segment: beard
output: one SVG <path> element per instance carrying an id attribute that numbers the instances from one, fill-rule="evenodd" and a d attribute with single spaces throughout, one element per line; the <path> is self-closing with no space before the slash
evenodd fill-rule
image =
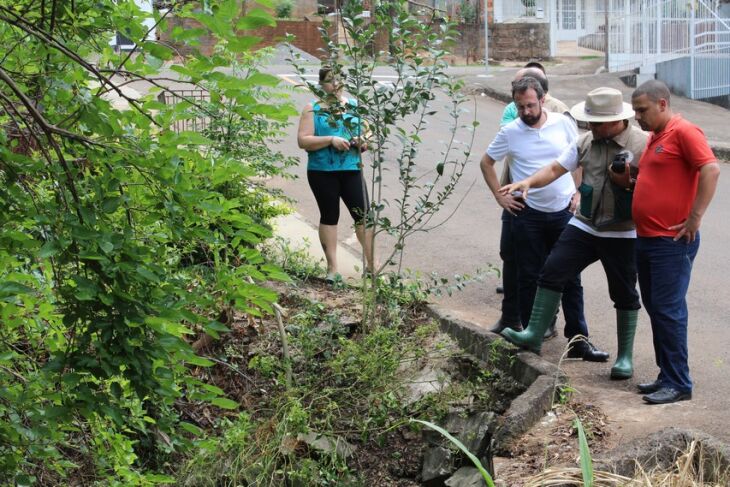
<path id="1" fill-rule="evenodd" d="M 535 125 L 541 120 L 542 114 L 542 108 L 541 108 L 539 113 L 538 114 L 534 116 L 528 115 L 521 115 L 520 118 L 525 124 L 531 127 Z"/>

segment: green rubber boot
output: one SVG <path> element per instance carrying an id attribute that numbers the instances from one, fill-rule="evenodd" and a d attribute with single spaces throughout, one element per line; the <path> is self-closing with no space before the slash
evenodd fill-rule
<path id="1" fill-rule="evenodd" d="M 616 380 L 630 379 L 633 375 L 633 347 L 638 318 L 638 310 L 624 310 L 616 309 L 617 319 L 618 352 L 616 361 L 611 370 L 610 378 Z"/>
<path id="2" fill-rule="evenodd" d="M 531 315 L 529 323 L 526 329 L 521 332 L 517 332 L 511 329 L 505 329 L 501 333 L 509 342 L 539 354 L 546 329 L 550 326 L 559 305 L 562 293 L 547 289 L 538 287 L 534 301 Z"/>

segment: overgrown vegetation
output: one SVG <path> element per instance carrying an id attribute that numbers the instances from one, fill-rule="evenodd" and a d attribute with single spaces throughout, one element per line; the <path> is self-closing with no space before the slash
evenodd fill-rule
<path id="1" fill-rule="evenodd" d="M 23 0 L 0 5 L 0 41 L 5 48 L 0 63 L 0 386 L 0 483 L 59 485 L 73 482 L 130 485 L 167 482 L 170 457 L 188 446 L 198 427 L 180 419 L 179 404 L 203 401 L 225 409 L 238 407 L 220 391 L 190 374 L 191 367 L 208 367 L 214 362 L 195 355 L 187 337 L 204 332 L 215 337 L 228 329 L 231 310 L 255 316 L 270 311 L 277 294 L 256 283 L 287 277 L 262 257 L 255 246 L 270 234 L 265 221 L 274 214 L 267 189 L 253 183 L 256 174 L 270 174 L 287 163 L 267 146 L 294 109 L 266 94 L 279 80 L 258 70 L 257 57 L 248 53 L 257 40 L 238 31 L 275 23 L 269 14 L 251 4 L 243 17 L 240 3 L 234 0 L 207 2 L 202 10 L 191 4 L 173 2 L 169 11 L 153 14 L 157 28 L 165 29 L 167 15 L 197 19 L 204 28 L 172 31 L 175 40 L 189 43 L 193 52 L 186 60 L 175 59 L 176 51 L 149 38 L 146 16 L 133 1 L 80 0 L 70 3 Z M 173 106 L 156 101 L 156 91 L 174 95 L 166 86 L 170 71 L 208 99 L 181 96 Z M 118 31 L 137 44 L 131 53 L 115 52 L 107 42 Z M 208 30 L 218 42 L 215 52 L 205 55 L 193 49 L 198 37 Z M 173 128 L 192 118 L 210 122 L 206 135 Z M 134 81 L 151 93 L 137 100 L 125 87 Z M 120 98 L 130 107 L 122 112 L 111 101 Z"/>
<path id="2" fill-rule="evenodd" d="M 247 407 L 247 415 L 199 422 L 219 435 L 199 443 L 198 453 L 188 461 L 179 478 L 180 485 L 281 485 L 294 481 L 307 485 L 395 485 L 417 485 L 425 442 L 407 421 L 411 417 L 438 420 L 460 405 L 470 405 L 463 410 L 505 410 L 510 398 L 521 390 L 500 372 L 486 373 L 462 363 L 469 360 L 442 334 L 417 302 L 390 288 L 385 280 L 378 281 L 383 308 L 392 310 L 389 324 L 365 333 L 360 322 L 361 305 L 357 288 L 333 289 L 318 279 L 277 286 L 286 312 L 285 322 L 291 363 L 282 361 L 281 343 L 272 317 L 248 322 L 241 320 L 234 325 L 234 333 L 214 345 L 206 354 L 226 360 L 226 364 L 200 372 Z M 408 388 L 420 368 L 435 361 L 444 362 L 452 372 L 439 379 L 440 389 L 410 402 Z M 293 370 L 291 386 L 287 386 L 285 378 L 288 364 Z M 205 406 L 189 414 L 205 419 Z M 286 271 L 302 275 L 295 267 Z"/>

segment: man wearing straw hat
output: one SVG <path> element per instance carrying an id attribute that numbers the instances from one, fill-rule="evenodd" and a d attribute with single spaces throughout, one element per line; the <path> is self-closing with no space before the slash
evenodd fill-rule
<path id="1" fill-rule="evenodd" d="M 574 122 L 565 116 L 543 110 L 544 91 L 536 78 L 526 77 L 512 84 L 512 95 L 518 110 L 519 118 L 503 127 L 490 144 L 480 163 L 483 177 L 498 204 L 513 215 L 512 230 L 516 252 L 520 298 L 520 314 L 523 324 L 529 321 L 535 299 L 539 275 L 551 250 L 573 215 L 572 200 L 577 189 L 570 175 L 564 174 L 543 187 L 530 192 L 530 199 L 526 201 L 519 195 L 518 199 L 509 194 L 500 192 L 500 183 L 494 167 L 496 161 L 508 156 L 512 158 L 510 173 L 512 181 L 522 180 L 552 163 L 568 148 L 573 147 L 573 153 L 578 135 Z M 565 281 L 564 292 L 556 294 L 556 300 L 548 324 L 555 313 L 558 301 L 562 302 L 565 321 L 564 335 L 569 339 L 579 335 L 588 337 L 588 326 L 584 316 L 583 291 L 578 273 Z M 572 351 L 576 358 L 590 361 L 605 362 L 609 354 L 598 350 L 586 341 Z M 542 342 L 542 334 L 540 340 L 529 347 L 538 353 Z M 502 334 L 517 331 L 510 328 L 504 330 Z M 547 325 L 540 330 L 543 334 Z"/>
<path id="2" fill-rule="evenodd" d="M 583 170 L 582 182 L 579 188 L 581 199 L 578 211 L 569 223 L 552 249 L 540 274 L 537 293 L 528 327 L 522 332 L 507 330 L 501 332 L 509 341 L 533 350 L 540 348 L 544 330 L 550 323 L 567 282 L 592 263 L 600 260 L 607 277 L 610 297 L 616 310 L 618 342 L 618 355 L 609 375 L 613 379 L 627 379 L 633 376 L 633 344 L 640 304 L 636 286 L 637 275 L 635 256 L 636 231 L 631 217 L 632 187 L 638 171 L 637 165 L 648 138 L 644 132 L 628 122 L 635 115 L 630 104 L 623 102 L 621 92 L 611 88 L 598 88 L 588 93 L 585 101 L 571 108 L 571 114 L 576 120 L 588 122 L 590 131 L 582 135 L 554 161 L 524 180 L 503 187 L 500 191 L 503 195 L 521 192 L 528 202 L 530 188 L 540 188 L 580 166 Z M 577 358 L 591 345 L 587 340 L 573 342 L 567 356 Z"/>

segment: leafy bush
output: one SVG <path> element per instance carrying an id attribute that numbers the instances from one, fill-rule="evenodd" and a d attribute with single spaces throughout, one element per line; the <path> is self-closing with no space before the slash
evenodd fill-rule
<path id="1" fill-rule="evenodd" d="M 275 14 L 277 18 L 290 18 L 294 5 L 293 0 L 278 0 L 275 4 Z"/>

